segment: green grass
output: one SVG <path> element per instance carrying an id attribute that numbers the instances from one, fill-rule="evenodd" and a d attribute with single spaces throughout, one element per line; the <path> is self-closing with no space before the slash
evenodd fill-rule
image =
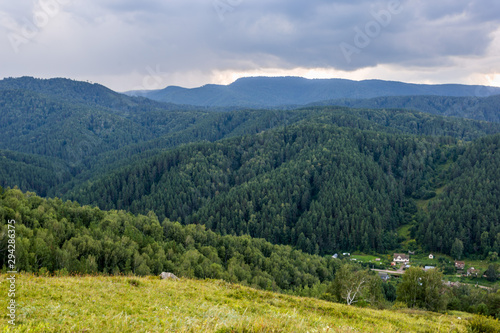
<path id="1" fill-rule="evenodd" d="M 20 275 L 17 283 L 18 323 L 15 332 L 465 332 L 466 321 L 455 316 L 412 310 L 376 310 L 352 307 L 309 298 L 303 298 L 262 291 L 214 280 L 198 280 L 162 281 L 157 278 L 120 277 L 38 277 L 31 275 Z M 4 332 L 12 332 L 7 327 L 6 309 L 1 311 L 0 326 Z M 0 295 L 7 295 L 7 284 L 0 283 Z M 7 302 L 6 297 L 1 297 L 0 308 L 5 309 Z M 7 276 L 1 274 L 0 278 L 3 283 Z"/>
<path id="2" fill-rule="evenodd" d="M 367 262 L 378 263 L 374 260 L 377 258 L 383 259 L 383 258 L 379 256 L 360 254 L 351 254 L 350 258 L 352 259 L 356 259 L 356 261 L 361 262 Z"/>
<path id="3" fill-rule="evenodd" d="M 406 240 L 410 240 L 411 239 L 410 234 L 410 230 L 412 226 L 411 224 L 406 224 L 408 225 L 404 225 L 397 229 L 398 236 L 405 238 Z"/>
<path id="4" fill-rule="evenodd" d="M 436 189 L 435 191 L 437 196 L 441 195 L 444 191 L 446 187 L 447 186 L 443 186 L 441 187 Z"/>

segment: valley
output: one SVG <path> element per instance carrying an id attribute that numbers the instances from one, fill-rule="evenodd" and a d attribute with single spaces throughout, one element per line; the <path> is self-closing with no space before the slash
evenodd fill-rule
<path id="1" fill-rule="evenodd" d="M 16 263 L 22 289 L 29 288 L 38 302 L 47 302 L 47 296 L 35 293 L 44 284 L 57 291 L 62 285 L 95 283 L 98 291 L 116 282 L 119 296 L 126 290 L 148 292 L 158 288 L 169 294 L 176 285 L 153 280 L 164 270 L 180 276 L 187 289 L 202 287 L 208 310 L 226 303 L 226 296 L 211 294 L 210 289 L 222 284 L 268 299 L 285 297 L 284 314 L 301 302 L 319 304 L 335 317 L 345 312 L 346 321 L 336 326 L 314 308 L 300 308 L 298 318 L 273 320 L 269 315 L 278 311 L 261 309 L 250 300 L 236 301 L 231 307 L 247 306 L 253 313 L 230 311 L 227 305 L 207 320 L 189 304 L 170 304 L 180 311 L 194 311 L 192 324 L 175 323 L 170 315 L 151 310 L 164 321 L 145 323 L 154 330 L 176 327 L 179 331 L 194 331 L 201 326 L 208 331 L 288 331 L 294 324 L 307 330 L 332 328 L 338 331 L 376 331 L 376 327 L 424 332 L 441 322 L 443 331 L 464 331 L 468 323 L 456 317 L 473 318 L 472 313 L 499 317 L 500 192 L 499 173 L 500 121 L 496 97 L 446 96 L 422 97 L 393 96 L 354 102 L 347 95 L 341 100 L 255 109 L 241 105 L 177 105 L 119 94 L 100 85 L 63 79 L 43 80 L 25 78 L 0 80 L 0 234 L 0 248 L 7 248 L 7 221 L 16 220 Z M 413 252 L 410 269 L 400 278 L 383 281 L 373 268 L 391 272 L 392 254 Z M 42 310 L 22 303 L 22 324 L 27 329 L 44 331 Z M 115 309 L 95 324 L 107 331 L 109 319 L 117 316 L 133 329 L 139 308 Z M 88 321 L 98 315 L 88 308 L 81 325 L 60 314 L 61 322 L 50 324 L 51 329 L 99 329 Z M 341 308 L 346 292 L 359 279 L 364 285 L 351 308 Z M 405 275 L 429 280 L 418 296 L 407 298 L 411 283 Z M 470 107 L 467 112 L 457 112 L 456 103 Z M 429 105 L 425 113 L 411 107 L 415 105 Z M 6 274 L 6 256 L 0 257 L 0 266 Z M 466 267 L 457 271 L 455 261 L 464 261 Z M 423 266 L 436 266 L 435 272 L 423 271 Z M 462 282 L 455 286 L 443 285 L 441 281 Z M 358 309 L 371 319 L 359 320 Z M 461 311 L 455 316 L 442 315 L 447 311 Z M 54 293 L 55 298 L 68 299 L 68 295 Z M 299 301 L 285 294 L 310 298 Z M 403 317 L 419 319 L 399 323 Z M 474 276 L 464 276 L 474 266 Z M 331 257 L 349 251 L 350 256 Z M 492 288 L 478 290 L 474 284 Z"/>

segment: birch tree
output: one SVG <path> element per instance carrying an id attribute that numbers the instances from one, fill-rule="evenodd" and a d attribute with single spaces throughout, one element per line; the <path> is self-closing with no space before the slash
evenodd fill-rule
<path id="1" fill-rule="evenodd" d="M 382 294 L 380 281 L 376 280 L 378 277 L 374 275 L 368 270 L 362 270 L 360 266 L 349 264 L 343 264 L 336 274 L 334 282 L 333 284 L 334 292 L 339 302 L 344 302 L 348 305 L 352 305 L 362 300 L 368 302 L 375 302 L 380 299 Z"/>

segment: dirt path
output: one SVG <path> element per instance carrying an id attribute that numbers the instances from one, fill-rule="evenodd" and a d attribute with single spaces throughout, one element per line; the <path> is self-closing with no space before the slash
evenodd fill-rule
<path id="1" fill-rule="evenodd" d="M 400 275 L 404 274 L 404 270 L 401 268 L 396 271 L 392 270 L 387 270 L 373 269 L 370 270 L 377 272 L 382 272 L 395 275 Z"/>

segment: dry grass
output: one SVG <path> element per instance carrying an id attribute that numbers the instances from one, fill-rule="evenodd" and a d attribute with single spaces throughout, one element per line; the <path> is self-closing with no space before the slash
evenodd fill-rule
<path id="1" fill-rule="evenodd" d="M 162 281 L 157 278 L 119 277 L 37 277 L 25 274 L 18 276 L 17 288 L 18 292 L 18 324 L 15 330 L 8 330 L 6 310 L 1 314 L 0 327 L 6 332 L 216 332 L 465 332 L 465 322 L 454 316 L 425 312 L 404 310 L 395 311 L 363 309 L 307 298 L 295 297 L 257 290 L 216 280 L 204 281 L 184 279 L 180 281 Z M 7 284 L 2 282 L 0 286 L 0 295 L 7 295 Z M 6 308 L 6 296 L 0 298 L 2 310 Z M 0 280 L 5 281 L 6 275 L 0 275 Z"/>

